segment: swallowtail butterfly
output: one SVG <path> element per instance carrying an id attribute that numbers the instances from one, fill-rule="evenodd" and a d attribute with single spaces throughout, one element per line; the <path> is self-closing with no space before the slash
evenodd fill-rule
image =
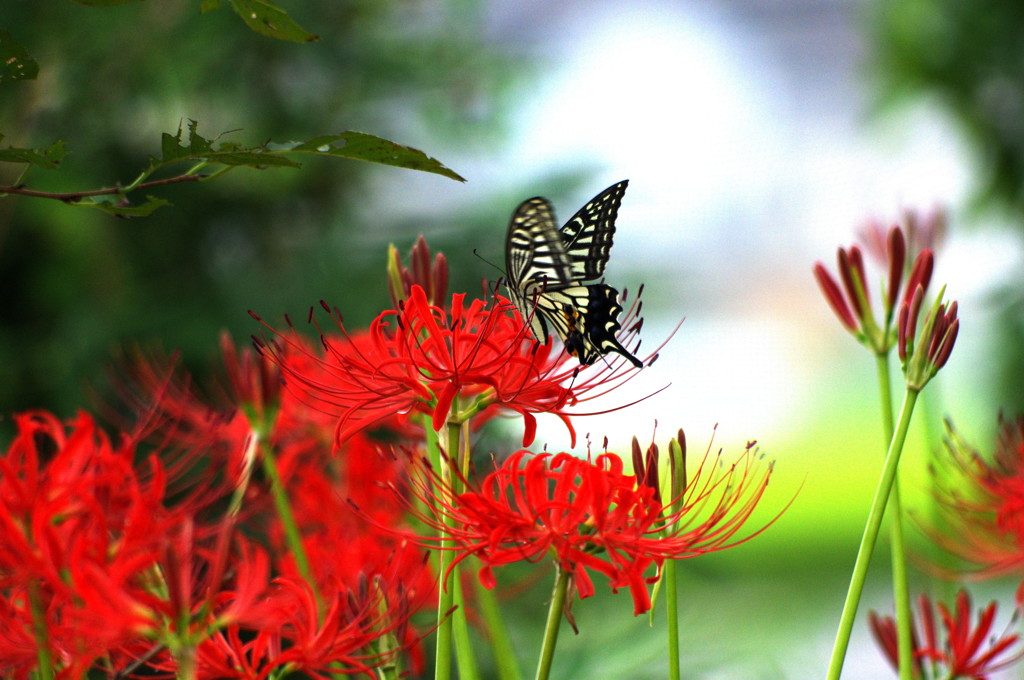
<path id="1" fill-rule="evenodd" d="M 622 310 L 616 289 L 604 283 L 586 283 L 602 276 L 613 244 L 616 215 L 628 183 L 624 180 L 606 189 L 591 200 L 559 230 L 551 203 L 545 198 L 537 197 L 526 200 L 515 210 L 507 233 L 506 250 L 507 287 L 511 300 L 529 322 L 532 334 L 539 342 L 547 342 L 549 322 L 562 340 L 567 352 L 587 366 L 609 352 L 621 354 L 639 368 L 644 364 L 621 345 L 615 336 L 620 329 L 618 317 Z"/>

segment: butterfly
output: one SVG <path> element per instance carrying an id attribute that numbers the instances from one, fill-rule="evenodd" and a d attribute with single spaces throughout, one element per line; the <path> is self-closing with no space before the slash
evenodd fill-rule
<path id="1" fill-rule="evenodd" d="M 624 180 L 607 188 L 592 199 L 559 230 L 551 203 L 540 196 L 521 202 L 512 216 L 506 239 L 506 273 L 509 296 L 524 318 L 528 319 L 533 337 L 540 342 L 547 342 L 549 322 L 561 338 L 567 352 L 587 366 L 611 351 L 622 355 L 639 368 L 644 365 L 615 338 L 620 328 L 618 317 L 622 310 L 616 289 L 604 283 L 586 283 L 602 276 L 608 260 L 615 230 L 615 219 L 629 180 Z"/>

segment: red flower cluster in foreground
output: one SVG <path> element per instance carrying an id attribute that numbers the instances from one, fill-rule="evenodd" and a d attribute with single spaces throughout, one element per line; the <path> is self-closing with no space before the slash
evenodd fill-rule
<path id="1" fill-rule="evenodd" d="M 1024 649 L 1019 645 L 1020 639 L 1017 634 L 1006 632 L 998 635 L 991 633 L 998 603 L 993 601 L 978 613 L 977 624 L 972 624 L 971 598 L 964 589 L 958 593 L 955 609 L 951 611 L 941 602 L 937 607 L 943 630 L 939 631 L 936 625 L 934 607 L 927 595 L 921 595 L 918 604 L 918 624 L 914 632 L 914 654 L 917 677 L 921 677 L 923 668 L 927 665 L 930 677 L 955 678 L 977 680 L 987 680 L 990 674 L 1008 668 L 1024 658 Z M 871 611 L 869 616 L 872 633 L 895 669 L 898 665 L 896 625 L 892 617 L 881 617 Z"/>
<path id="2" fill-rule="evenodd" d="M 314 408 L 337 416 L 336 443 L 386 418 L 406 418 L 415 412 L 430 415 L 435 430 L 449 420 L 460 422 L 480 413 L 473 421 L 477 425 L 495 413 L 494 406 L 520 413 L 524 419 L 524 446 L 536 437 L 536 413 L 551 413 L 561 418 L 574 438 L 575 432 L 569 418 L 573 407 L 626 381 L 636 371 L 620 356 L 584 368 L 551 344 L 538 344 L 530 337 L 528 326 L 510 303 L 499 296 L 489 305 L 478 299 L 467 302 L 464 294 L 453 294 L 448 310 L 430 304 L 421 286 L 412 284 L 409 295 L 396 310 L 385 311 L 374 320 L 367 333 L 349 334 L 338 311 L 324 305 L 341 334 L 321 336 L 324 354 L 314 351 L 296 332 L 280 333 L 264 323 L 276 339 L 258 341 L 259 349 L 280 368 L 288 387 Z M 624 342 L 635 350 L 638 345 L 638 303 L 626 311 Z"/>
<path id="3" fill-rule="evenodd" d="M 976 575 L 991 576 L 1010 574 L 1024 575 L 1024 417 L 1013 420 L 1000 420 L 998 437 L 992 458 L 984 457 L 966 442 L 951 428 L 945 443 L 952 469 L 933 469 L 935 491 L 941 513 L 941 524 L 929 528 L 930 535 L 945 549 L 977 567 Z"/>
<path id="4" fill-rule="evenodd" d="M 49 666 L 59 677 L 78 678 L 91 668 L 144 673 L 185 673 L 190 667 L 198 678 L 266 678 L 270 673 L 300 671 L 312 676 L 365 673 L 417 644 L 418 636 L 406 625 L 411 612 L 432 600 L 436 584 L 419 548 L 376 532 L 349 508 L 324 468 L 345 458 L 346 450 L 331 458 L 329 446 L 316 458 L 307 447 L 292 447 L 283 455 L 282 476 L 300 500 L 294 510 L 308 553 L 316 560 L 313 583 L 299 575 L 262 489 L 252 485 L 248 509 L 239 516 L 225 516 L 212 501 L 231 492 L 234 486 L 186 485 L 177 472 L 197 469 L 203 456 L 233 440 L 234 418 L 210 420 L 209 447 L 199 446 L 199 419 L 190 425 L 166 421 L 170 414 L 202 413 L 201 405 L 186 407 L 187 397 L 177 388 L 162 391 L 155 406 L 168 433 L 180 432 L 189 447 L 145 452 L 137 437 L 123 436 L 113 441 L 83 412 L 67 427 L 49 413 L 35 412 L 15 416 L 16 435 L 8 450 L 0 453 L 0 677 L 25 679 Z M 347 465 L 343 487 L 364 489 L 360 498 L 380 522 L 399 523 L 400 509 L 383 507 L 371 493 L 382 470 L 365 470 Z M 360 456 L 370 444 L 358 437 L 348 444 Z M 247 534 L 269 536 L 266 547 L 246 538 Z M 279 433 L 281 440 L 300 441 L 299 433 Z M 252 437 L 236 445 L 253 447 Z"/>
<path id="5" fill-rule="evenodd" d="M 656 489 L 624 472 L 622 459 L 608 452 L 591 461 L 566 454 L 533 454 L 524 450 L 514 454 L 482 481 L 478 490 L 457 494 L 443 487 L 432 492 L 425 483 L 416 490 L 423 499 L 441 505 L 439 512 L 451 517 L 456 525 L 450 531 L 458 561 L 475 554 L 484 564 L 479 578 L 490 589 L 497 584 L 491 568 L 521 560 L 533 562 L 550 555 L 562 570 L 571 573 L 581 599 L 595 593 L 589 569 L 606 575 L 613 590 L 628 586 L 633 596 L 635 614 L 651 608 L 647 586 L 659 577 L 645 575 L 650 565 L 660 567 L 666 559 L 688 558 L 738 545 L 756 536 L 764 527 L 742 538 L 735 537 L 754 510 L 767 485 L 772 466 L 759 467 L 756 452 L 747 449 L 742 460 L 720 472 L 717 458 L 705 460 L 673 510 L 672 503 L 660 503 Z M 444 529 L 439 519 L 421 514 L 421 520 L 438 529 Z"/>

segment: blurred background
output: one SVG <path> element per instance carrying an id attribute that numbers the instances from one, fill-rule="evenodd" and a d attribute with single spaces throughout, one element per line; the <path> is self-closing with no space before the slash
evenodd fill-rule
<path id="1" fill-rule="evenodd" d="M 354 328 L 389 306 L 383 267 L 388 243 L 406 252 L 419 233 L 451 261 L 452 290 L 474 293 L 497 272 L 472 253 L 502 264 L 506 222 L 519 201 L 537 194 L 551 198 L 563 220 L 607 185 L 629 178 L 607 280 L 632 291 L 644 283 L 644 348 L 656 347 L 686 317 L 654 366 L 606 404 L 615 405 L 669 386 L 641 405 L 576 425 L 622 451 L 631 438 L 664 440 L 683 426 L 694 451 L 709 445 L 737 453 L 753 438 L 777 464 L 761 517 L 767 521 L 797 494 L 791 508 L 764 536 L 735 550 L 683 564 L 684 655 L 691 678 L 805 678 L 823 674 L 883 449 L 872 358 L 838 324 L 816 288 L 810 269 L 817 260 L 833 268 L 836 247 L 851 244 L 868 218 L 894 224 L 907 209 L 946 210 L 949 223 L 933 280 L 960 302 L 961 334 L 953 359 L 927 394 L 902 468 L 909 507 L 923 508 L 927 455 L 948 416 L 982 451 L 990 449 L 998 412 L 1024 412 L 1024 47 L 1024 5 L 1016 1 L 718 0 L 713 2 L 577 3 L 480 0 L 309 0 L 281 5 L 320 41 L 301 45 L 253 34 L 227 7 L 200 16 L 196 3 L 155 0 L 116 7 L 86 7 L 70 2 L 4 3 L 0 24 L 39 61 L 39 79 L 0 85 L 0 129 L 6 146 L 42 147 L 62 138 L 72 151 L 57 171 L 32 170 L 29 186 L 57 192 L 129 183 L 159 149 L 160 135 L 193 118 L 207 139 L 226 131 L 241 145 L 297 140 L 352 128 L 422 149 L 468 179 L 465 185 L 434 175 L 337 159 L 305 159 L 302 169 L 238 170 L 209 184 L 171 186 L 159 194 L 174 204 L 145 219 L 125 220 L 52 201 L 10 196 L 0 200 L 0 414 L 41 407 L 68 417 L 104 390 L 115 355 L 134 346 L 178 351 L 200 380 L 217 364 L 217 333 L 226 328 L 240 341 L 258 330 L 249 309 L 269 320 L 301 319 L 321 298 L 339 307 Z M 662 635 L 632 615 L 628 596 L 587 600 L 575 608 L 581 635 L 563 634 L 555 672 L 559 678 L 663 678 Z M 538 647 L 547 582 L 517 602 L 516 637 L 527 661 Z M 889 671 L 860 624 L 843 678 L 887 678 Z M 881 549 L 863 607 L 889 611 L 888 556 Z M 570 445 L 557 422 L 541 430 L 540 442 L 557 451 Z M 984 585 L 975 597 L 1008 596 L 1015 584 Z M 0 185 L 14 181 L 21 167 L 2 163 Z M 928 587 L 929 576 L 916 574 L 914 589 Z M 929 550 L 914 531 L 918 553 Z"/>

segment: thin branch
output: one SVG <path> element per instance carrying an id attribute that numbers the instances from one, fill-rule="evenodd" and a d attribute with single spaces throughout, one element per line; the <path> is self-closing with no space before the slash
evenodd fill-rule
<path id="1" fill-rule="evenodd" d="M 0 186 L 0 194 L 12 194 L 53 199 L 68 202 L 76 202 L 88 197 L 106 195 L 118 195 L 127 193 L 123 187 L 117 187 L 77 192 L 48 192 L 29 189 L 22 185 Z M 132 190 L 146 189 L 153 187 L 193 181 L 200 181 L 208 176 L 205 174 L 185 174 L 177 176 L 137 184 Z"/>

